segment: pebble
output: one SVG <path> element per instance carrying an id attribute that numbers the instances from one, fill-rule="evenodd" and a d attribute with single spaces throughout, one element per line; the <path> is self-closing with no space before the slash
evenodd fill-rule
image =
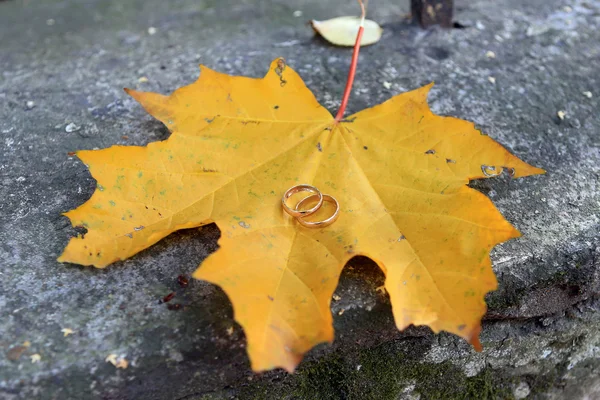
<path id="1" fill-rule="evenodd" d="M 149 27 L 148 30 L 148 34 L 152 36 L 153 35 L 157 33 L 157 29 L 154 27 Z"/>
<path id="2" fill-rule="evenodd" d="M 386 89 L 390 89 L 392 85 L 390 82 L 385 81 L 384 80 L 383 85 Z"/>
<path id="3" fill-rule="evenodd" d="M 545 33 L 550 30 L 550 26 L 548 25 L 532 25 L 527 28 L 526 34 L 528 37 L 537 36 Z"/>
<path id="4" fill-rule="evenodd" d="M 529 386 L 526 382 L 522 382 L 518 384 L 518 386 L 514 389 L 513 394 L 514 398 L 519 400 L 525 398 L 529 395 L 531 391 Z"/>
<path id="5" fill-rule="evenodd" d="M 75 124 L 71 122 L 65 127 L 65 131 L 68 133 L 76 132 L 76 131 L 80 130 L 80 127 Z"/>
<path id="6" fill-rule="evenodd" d="M 583 95 L 586 97 L 591 99 L 593 96 L 592 92 L 590 91 L 585 91 L 584 90 Z"/>
<path id="7" fill-rule="evenodd" d="M 560 120 L 564 120 L 566 116 L 566 112 L 562 110 L 559 110 L 557 113 L 557 115 Z"/>
<path id="8" fill-rule="evenodd" d="M 488 76 L 488 81 L 493 84 L 497 83 L 496 82 L 496 78 L 491 76 L 489 78 Z"/>
<path id="9" fill-rule="evenodd" d="M 35 106 L 35 102 L 31 101 L 27 101 L 26 104 L 26 108 L 29 110 L 33 109 Z"/>
<path id="10" fill-rule="evenodd" d="M 299 10 L 297 10 L 293 12 L 293 16 L 298 18 L 302 16 L 303 14 L 303 12 Z"/>
<path id="11" fill-rule="evenodd" d="M 486 53 L 486 57 L 492 59 L 496 58 L 496 54 L 492 51 L 487 51 Z"/>

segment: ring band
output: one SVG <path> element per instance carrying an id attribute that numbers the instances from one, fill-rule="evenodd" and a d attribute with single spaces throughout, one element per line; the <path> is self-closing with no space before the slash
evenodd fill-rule
<path id="1" fill-rule="evenodd" d="M 335 212 L 328 218 L 324 220 L 312 222 L 306 221 L 301 217 L 297 217 L 297 221 L 303 226 L 309 228 L 320 228 L 328 226 L 332 224 L 336 221 L 339 216 L 339 211 L 340 209 L 338 201 L 333 197 L 324 193 L 322 196 L 322 200 L 332 203 L 336 206 Z M 302 207 L 304 203 L 314 199 L 314 198 L 319 196 L 314 194 L 301 200 L 296 206 L 297 209 Z"/>
<path id="2" fill-rule="evenodd" d="M 299 218 L 310 215 L 314 213 L 319 210 L 322 205 L 323 201 L 323 196 L 319 190 L 315 187 L 307 184 L 301 184 L 292 187 L 285 192 L 281 200 L 284 211 L 288 214 L 294 217 Z M 295 207 L 294 209 L 290 208 L 285 201 L 295 194 L 303 191 L 315 193 L 300 201 Z M 301 206 L 307 198 L 312 198 L 316 196 L 319 200 L 315 206 L 307 210 L 300 210 Z"/>

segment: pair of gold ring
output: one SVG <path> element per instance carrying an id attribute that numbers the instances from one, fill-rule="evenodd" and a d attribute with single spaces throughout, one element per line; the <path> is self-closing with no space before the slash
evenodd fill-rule
<path id="1" fill-rule="evenodd" d="M 328 226 L 334 223 L 339 216 L 339 211 L 340 209 L 338 201 L 333 197 L 329 195 L 321 193 L 316 187 L 306 184 L 300 184 L 292 187 L 285 192 L 281 200 L 284 212 L 295 218 L 302 226 L 310 228 L 320 228 Z M 324 202 L 329 202 L 335 205 L 335 211 L 331 216 L 321 221 L 306 221 L 304 218 L 316 213 L 322 206 Z M 287 201 L 290 197 L 299 192 L 308 192 L 312 194 L 299 201 L 293 209 L 287 205 Z M 316 205 L 309 209 L 302 209 L 305 205 L 314 200 L 317 200 Z"/>

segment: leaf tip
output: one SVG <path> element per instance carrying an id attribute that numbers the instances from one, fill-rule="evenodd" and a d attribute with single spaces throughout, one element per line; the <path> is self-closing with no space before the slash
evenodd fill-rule
<path id="1" fill-rule="evenodd" d="M 532 166 L 531 167 L 530 175 L 544 175 L 548 172 L 546 170 Z"/>
<path id="2" fill-rule="evenodd" d="M 427 100 L 430 91 L 434 85 L 436 83 L 433 81 L 415 90 L 417 97 L 418 101 L 427 105 L 427 109 L 429 109 L 429 106 Z"/>
<path id="3" fill-rule="evenodd" d="M 268 76 L 269 72 L 274 71 L 282 80 L 282 74 L 285 70 L 287 66 L 287 62 L 286 62 L 285 58 L 281 57 L 277 57 L 271 62 L 269 70 L 267 73 Z"/>
<path id="4" fill-rule="evenodd" d="M 515 173 L 511 176 L 514 178 L 518 178 L 536 175 L 542 175 L 547 174 L 545 170 L 531 165 L 521 160 L 518 160 L 519 163 L 522 164 L 515 168 Z"/>
<path id="5" fill-rule="evenodd" d="M 123 88 L 124 92 L 135 100 L 139 102 L 143 101 L 142 100 L 142 97 L 144 93 L 133 89 L 127 88 Z"/>
<path id="6" fill-rule="evenodd" d="M 136 100 L 138 100 L 139 96 L 143 93 L 134 89 L 128 88 L 123 88 L 124 92 Z"/>
<path id="7" fill-rule="evenodd" d="M 513 228 L 513 230 L 510 235 L 510 237 L 506 240 L 514 239 L 522 237 L 522 233 L 518 230 L 519 229 Z"/>
<path id="8" fill-rule="evenodd" d="M 475 336 L 471 341 L 471 343 L 476 351 L 478 352 L 482 352 L 483 350 L 483 348 L 480 341 L 478 336 Z"/>
<path id="9" fill-rule="evenodd" d="M 278 362 L 266 362 L 262 359 L 257 359 L 255 360 L 252 354 L 248 353 L 250 360 L 251 368 L 254 373 L 260 373 L 280 368 L 284 370 L 289 374 L 293 374 L 301 361 L 302 361 L 303 357 L 302 355 L 295 355 L 297 356 L 286 360 L 281 360 Z"/>
<path id="10" fill-rule="evenodd" d="M 477 352 L 482 352 L 483 348 L 480 341 L 479 336 L 481 332 L 481 326 L 479 325 L 472 330 L 471 336 L 469 340 L 470 343 L 474 348 Z"/>

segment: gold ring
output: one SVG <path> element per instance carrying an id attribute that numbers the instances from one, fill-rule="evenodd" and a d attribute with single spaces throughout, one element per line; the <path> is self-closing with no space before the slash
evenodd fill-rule
<path id="1" fill-rule="evenodd" d="M 328 218 L 324 220 L 312 222 L 306 221 L 301 217 L 297 217 L 297 220 L 302 226 L 310 228 L 320 228 L 328 226 L 332 224 L 336 221 L 339 216 L 339 211 L 340 209 L 338 201 L 333 197 L 324 193 L 322 196 L 322 200 L 335 204 L 336 208 L 335 212 Z M 307 197 L 301 200 L 296 206 L 297 209 L 301 208 L 304 203 L 314 199 L 317 195 L 316 194 Z"/>
<path id="2" fill-rule="evenodd" d="M 315 187 L 307 184 L 300 184 L 292 187 L 285 192 L 281 200 L 284 211 L 290 215 L 297 218 L 310 215 L 314 213 L 319 210 L 322 205 L 323 201 L 323 196 L 319 190 Z M 290 208 L 285 201 L 293 195 L 303 191 L 309 192 L 316 193 L 302 200 L 296 205 L 294 209 Z M 302 203 L 308 198 L 313 198 L 311 197 L 318 196 L 318 201 L 316 205 L 310 209 L 306 210 L 300 210 L 301 206 L 299 205 Z"/>

